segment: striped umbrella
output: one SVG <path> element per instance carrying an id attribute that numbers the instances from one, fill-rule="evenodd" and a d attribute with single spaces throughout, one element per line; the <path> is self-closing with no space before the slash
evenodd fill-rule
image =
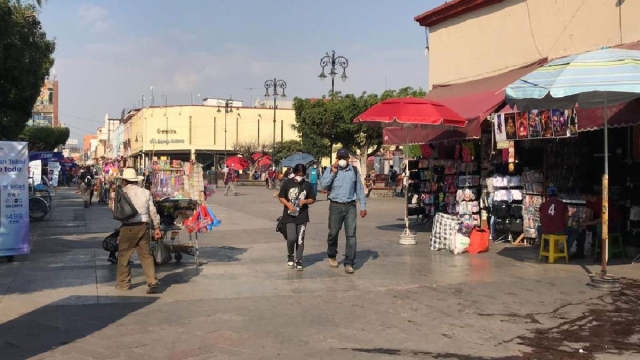
<path id="1" fill-rule="evenodd" d="M 640 97 L 640 51 L 617 49 L 603 49 L 571 56 L 556 60 L 532 72 L 510 85 L 506 89 L 506 102 L 523 110 L 557 108 L 555 109 L 571 109 L 577 105 L 584 108 L 604 107 L 604 134 L 605 138 L 604 155 L 605 167 L 602 182 L 602 196 L 603 200 L 602 221 L 602 275 L 607 276 L 606 266 L 608 258 L 608 135 L 607 124 L 609 116 L 607 106 L 630 101 Z"/>

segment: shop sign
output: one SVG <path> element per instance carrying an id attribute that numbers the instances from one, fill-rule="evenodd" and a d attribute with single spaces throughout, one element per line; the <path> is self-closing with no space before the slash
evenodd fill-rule
<path id="1" fill-rule="evenodd" d="M 28 156 L 28 142 L 0 142 L 0 256 L 8 256 L 29 254 L 30 250 L 29 229 L 29 206 L 28 179 L 29 175 Z"/>
<path id="2" fill-rule="evenodd" d="M 162 129 L 158 128 L 157 130 L 157 134 L 163 134 L 161 135 L 172 134 L 177 134 L 177 131 L 174 129 Z"/>
<path id="3" fill-rule="evenodd" d="M 496 143 L 496 147 L 498 150 L 505 149 L 506 149 L 510 147 L 510 143 L 513 143 L 510 141 L 499 141 Z"/>
<path id="4" fill-rule="evenodd" d="M 548 109 L 541 110 L 533 110 L 525 112 L 510 112 L 495 114 L 493 121 L 495 137 L 497 143 L 503 142 L 509 140 L 519 140 L 572 137 L 578 135 L 578 124 L 577 113 L 575 109 L 568 110 Z"/>
<path id="5" fill-rule="evenodd" d="M 161 145 L 180 144 L 185 144 L 185 139 L 167 139 L 153 138 L 155 139 L 150 139 L 150 144 L 155 145 Z"/>

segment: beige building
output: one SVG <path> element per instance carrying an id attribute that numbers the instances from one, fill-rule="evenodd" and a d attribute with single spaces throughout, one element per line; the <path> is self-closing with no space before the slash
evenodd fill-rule
<path id="1" fill-rule="evenodd" d="M 270 148 L 274 141 L 278 142 L 299 138 L 292 126 L 295 122 L 295 113 L 293 109 L 277 109 L 274 124 L 274 110 L 267 108 L 234 107 L 227 113 L 224 107 L 195 105 L 186 105 L 182 106 L 150 107 L 130 111 L 121 122 L 124 126 L 122 144 L 114 144 L 114 146 L 122 145 L 123 154 L 140 162 L 144 153 L 147 160 L 151 154 L 158 156 L 166 155 L 185 160 L 193 159 L 197 156 L 232 155 L 235 144 L 255 143 L 259 148 Z"/>
<path id="2" fill-rule="evenodd" d="M 569 55 L 597 49 L 606 46 L 615 46 L 640 40 L 640 28 L 636 19 L 640 13 L 640 0 L 453 0 L 416 17 L 415 21 L 429 29 L 429 83 L 435 84 L 457 83 L 487 77 L 529 64 L 541 58 L 553 59 Z"/>

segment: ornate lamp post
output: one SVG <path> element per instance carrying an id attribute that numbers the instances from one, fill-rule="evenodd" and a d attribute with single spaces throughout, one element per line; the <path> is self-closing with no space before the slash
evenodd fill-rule
<path id="1" fill-rule="evenodd" d="M 326 79 L 325 68 L 329 67 L 331 79 L 331 96 L 333 96 L 335 83 L 335 77 L 337 73 L 338 68 L 342 68 L 342 74 L 340 78 L 344 83 L 347 79 L 346 70 L 349 64 L 348 59 L 343 56 L 336 56 L 334 50 L 332 50 L 331 55 L 327 52 L 325 56 L 320 59 L 320 66 L 322 67 L 322 71 L 319 77 L 322 80 Z"/>
<path id="2" fill-rule="evenodd" d="M 265 94 L 265 99 L 273 95 L 274 102 L 273 107 L 274 111 L 273 120 L 273 147 L 272 151 L 275 151 L 276 127 L 276 120 L 277 98 L 279 94 L 282 98 L 286 98 L 285 90 L 288 84 L 283 80 L 279 80 L 275 78 L 274 79 L 265 81 L 264 86 L 266 91 Z M 281 89 L 281 94 L 280 94 L 278 89 Z M 271 88 L 271 93 L 269 91 Z"/>
<path id="3" fill-rule="evenodd" d="M 233 112 L 233 100 L 231 99 L 225 99 L 223 100 L 218 100 L 217 104 L 218 108 L 217 111 L 219 114 L 222 110 L 221 109 L 221 105 L 224 109 L 224 114 L 225 112 L 224 121 L 224 157 L 226 162 L 227 152 L 227 114 Z"/>

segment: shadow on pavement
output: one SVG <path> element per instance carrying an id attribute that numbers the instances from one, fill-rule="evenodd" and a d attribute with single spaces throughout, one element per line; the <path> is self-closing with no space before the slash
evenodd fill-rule
<path id="1" fill-rule="evenodd" d="M 200 255 L 203 260 L 207 262 L 230 262 L 241 261 L 238 257 L 246 252 L 249 248 L 242 248 L 227 246 L 222 246 L 218 247 L 212 246 L 214 247 L 200 247 Z"/>
<path id="2" fill-rule="evenodd" d="M 184 264 L 172 264 L 159 267 L 156 267 L 157 275 L 160 286 L 160 291 L 162 292 L 174 285 L 188 283 L 195 277 L 202 273 L 202 267 L 196 267 L 192 264 Z M 176 271 L 176 266 L 179 269 Z M 146 283 L 142 284 L 146 286 Z"/>
<path id="3" fill-rule="evenodd" d="M 409 227 L 412 232 L 425 233 L 431 232 L 432 228 L 430 223 L 423 222 L 419 222 L 416 224 L 414 224 L 414 221 L 410 221 Z M 378 230 L 398 232 L 399 235 L 405 228 L 404 222 L 401 223 L 384 225 L 375 226 Z"/>
<path id="4" fill-rule="evenodd" d="M 379 253 L 374 250 L 360 250 L 356 252 L 356 257 L 354 267 L 355 271 L 361 268 L 370 260 L 375 260 L 379 257 Z M 327 260 L 327 254 L 328 253 L 324 252 L 319 253 L 304 255 L 304 261 L 305 266 L 310 266 L 323 261 Z M 343 260 L 339 260 L 339 264 L 342 265 L 343 264 Z"/>
<path id="5" fill-rule="evenodd" d="M 98 302 L 105 302 L 101 304 L 90 304 L 68 305 L 70 298 L 65 298 L 42 307 L 0 325 L 0 356 L 3 360 L 24 359 L 36 356 L 86 337 L 99 331 L 135 312 L 153 303 L 156 299 L 149 297 L 138 297 L 128 298 L 126 303 L 119 302 L 113 297 L 98 297 Z M 96 296 L 73 296 L 73 302 L 92 302 L 96 300 Z"/>
<path id="6" fill-rule="evenodd" d="M 546 257 L 543 257 L 542 261 L 539 261 L 539 247 L 533 246 L 526 246 L 510 247 L 508 246 L 497 252 L 498 255 L 521 262 L 532 263 L 537 263 L 544 264 L 548 263 Z M 569 265 L 579 266 L 583 267 L 600 263 L 600 259 L 595 260 L 593 256 L 587 256 L 582 259 L 570 259 Z M 628 265 L 631 260 L 623 258 L 613 258 L 607 263 L 611 266 L 620 265 Z M 567 264 L 563 258 L 557 258 L 554 264 Z"/>

